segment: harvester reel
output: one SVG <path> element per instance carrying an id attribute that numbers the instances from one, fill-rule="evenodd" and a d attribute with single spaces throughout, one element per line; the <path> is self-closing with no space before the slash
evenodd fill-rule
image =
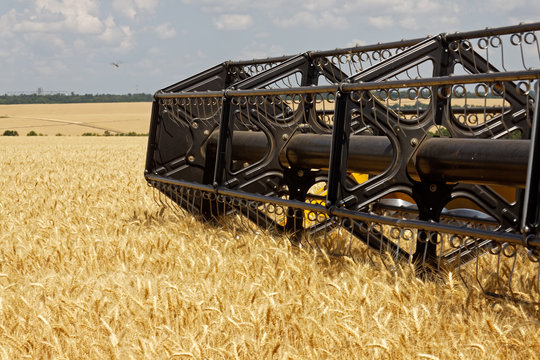
<path id="1" fill-rule="evenodd" d="M 532 269 L 536 293 L 539 286 L 540 213 L 539 198 L 540 168 L 539 101 L 540 53 L 530 57 L 526 54 L 538 52 L 537 23 L 350 48 L 250 61 L 226 62 L 155 93 L 145 174 L 147 181 L 159 191 L 158 200 L 208 220 L 237 218 L 244 228 L 260 227 L 283 233 L 296 243 L 303 241 L 336 254 L 354 256 L 353 246 L 360 246 L 434 270 L 460 271 L 474 262 L 474 280 L 487 292 L 513 296 L 516 264 L 523 260 Z M 483 254 L 494 255 L 497 281 L 481 279 Z"/>

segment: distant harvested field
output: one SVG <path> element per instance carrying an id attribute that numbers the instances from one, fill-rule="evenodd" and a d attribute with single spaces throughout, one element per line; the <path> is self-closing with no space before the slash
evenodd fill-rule
<path id="1" fill-rule="evenodd" d="M 366 258 L 356 263 L 347 258 L 330 258 L 314 251 L 292 247 L 287 240 L 258 231 L 237 231 L 226 222 L 218 226 L 202 223 L 191 217 L 160 208 L 153 200 L 152 191 L 142 178 L 147 138 L 103 137 L 0 137 L 0 188 L 0 359 L 38 358 L 77 359 L 369 359 L 538 359 L 540 355 L 540 324 L 538 316 L 519 304 L 489 299 L 473 288 L 470 292 L 462 286 L 457 274 L 444 274 L 444 281 L 422 281 L 406 269 L 394 273 Z"/>
<path id="2" fill-rule="evenodd" d="M 151 102 L 146 103 L 101 103 L 79 104 L 41 104 L 19 105 L 0 105 L 0 135 L 6 130 L 16 130 L 21 135 L 25 135 L 32 130 L 47 135 L 54 135 L 58 134 L 69 135 L 81 135 L 85 133 L 96 133 L 101 134 L 108 130 L 112 134 L 125 132 L 148 133 L 151 110 Z"/>
<path id="3" fill-rule="evenodd" d="M 85 133 L 92 133 L 103 134 L 106 130 L 112 134 L 132 132 L 148 134 L 152 103 L 147 103 L 102 103 L 80 104 L 41 104 L 19 105 L 0 105 L 0 135 L 6 130 L 16 130 L 22 137 L 32 130 L 38 133 L 51 136 L 56 134 L 69 135 L 81 135 Z M 500 106 L 503 102 L 499 99 L 467 99 L 466 106 Z M 327 102 L 317 103 L 317 109 L 333 109 L 334 104 Z M 403 99 L 399 101 L 399 106 L 408 106 L 415 105 L 415 102 L 407 99 Z M 465 105 L 465 99 L 458 99 L 453 103 L 458 106 Z M 389 101 L 389 105 L 397 106 L 396 102 Z M 292 105 L 294 109 L 298 105 Z"/>

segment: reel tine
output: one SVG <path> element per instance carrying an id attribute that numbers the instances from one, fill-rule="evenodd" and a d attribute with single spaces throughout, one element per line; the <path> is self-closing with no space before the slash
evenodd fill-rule
<path id="1" fill-rule="evenodd" d="M 176 193 L 176 188 L 174 185 L 170 185 L 169 192 L 169 194 L 165 197 L 168 199 L 166 199 L 168 207 L 174 214 L 178 214 L 177 206 L 173 200 Z"/>
<path id="2" fill-rule="evenodd" d="M 349 224 L 350 224 L 348 232 L 349 232 L 349 244 L 348 249 L 347 251 L 352 260 L 356 263 L 356 260 L 352 251 L 353 240 L 353 236 L 354 226 L 353 220 L 349 219 L 343 219 L 345 220 L 343 221 L 348 220 Z"/>
<path id="3" fill-rule="evenodd" d="M 517 261 L 517 249 L 514 244 L 505 243 L 504 245 L 503 243 L 502 255 L 511 261 L 511 266 L 509 270 L 508 277 L 508 286 L 507 284 L 512 299 L 516 299 L 515 293 L 514 293 L 512 281 Z M 510 248 L 509 252 L 506 250 Z"/>
<path id="4" fill-rule="evenodd" d="M 166 206 L 166 205 L 163 200 L 162 198 L 164 194 L 162 193 L 165 191 L 166 187 L 164 188 L 160 191 L 159 192 L 158 196 L 159 202 L 159 204 L 161 208 L 165 208 Z"/>
<path id="5" fill-rule="evenodd" d="M 172 210 L 170 205 L 169 204 L 171 194 L 172 196 L 171 186 L 170 184 L 164 187 L 164 191 L 162 195 L 162 199 L 163 207 L 169 210 Z"/>
<path id="6" fill-rule="evenodd" d="M 156 186 L 152 186 L 152 196 L 153 200 L 156 205 L 160 205 L 159 204 L 156 197 L 156 192 L 159 191 Z"/>
<path id="7" fill-rule="evenodd" d="M 434 233 L 437 240 L 436 239 L 435 245 L 439 245 L 439 250 L 440 248 L 439 254 L 437 258 L 437 270 L 440 270 L 441 268 L 441 262 L 443 254 L 444 246 L 444 242 L 440 233 Z"/>
<path id="8" fill-rule="evenodd" d="M 258 202 L 252 201 L 251 204 L 253 208 L 253 212 L 256 226 L 257 226 L 257 228 L 261 227 L 259 218 L 260 216 L 259 206 L 260 206 Z"/>
<path id="9" fill-rule="evenodd" d="M 182 189 L 180 193 L 180 204 L 179 204 L 181 208 L 189 210 L 187 206 L 187 198 L 188 194 L 187 193 L 189 189 L 183 188 Z"/>
<path id="10" fill-rule="evenodd" d="M 423 249 L 422 259 L 421 266 L 424 267 L 425 267 L 426 263 L 427 249 L 428 249 L 427 243 L 429 242 L 429 237 L 430 236 L 426 235 L 426 232 L 422 230 L 419 238 L 420 242 L 424 244 Z"/>
<path id="11" fill-rule="evenodd" d="M 500 295 L 507 299 L 511 299 L 515 300 L 517 299 L 513 290 L 512 279 L 516 264 L 517 256 L 517 252 L 515 247 L 511 244 L 507 243 L 499 244 L 497 252 L 497 282 L 501 291 Z M 512 262 L 508 265 L 508 261 Z"/>
<path id="12" fill-rule="evenodd" d="M 412 241 L 416 238 L 414 235 L 414 231 L 410 229 L 408 229 L 410 232 L 410 247 L 408 257 L 408 264 L 411 264 L 413 260 L 414 249 L 415 241 Z M 416 233 L 418 233 L 417 231 Z"/>
<path id="13" fill-rule="evenodd" d="M 201 191 L 199 190 L 194 190 L 193 193 L 192 203 L 192 207 L 194 208 L 196 215 L 200 216 L 201 215 L 202 215 L 201 211 L 201 207 L 199 206 L 196 207 L 196 203 L 199 198 L 199 202 L 200 202 L 201 196 Z"/>
<path id="14" fill-rule="evenodd" d="M 240 217 L 240 221 L 242 229 L 246 232 L 250 232 L 251 229 L 249 223 L 249 214 L 250 216 L 249 209 L 249 205 L 248 200 L 242 199 L 240 199 L 239 204 L 240 212 L 241 216 Z"/>
<path id="15" fill-rule="evenodd" d="M 249 221 L 251 214 L 251 205 L 249 200 L 245 200 L 244 206 L 245 208 L 245 224 L 247 229 L 249 229 L 246 231 L 250 231 L 251 229 L 250 223 Z"/>
<path id="16" fill-rule="evenodd" d="M 370 244 L 370 242 L 372 234 L 371 229 L 372 231 L 372 225 L 367 226 L 366 224 L 366 243 L 368 248 L 367 249 L 367 254 L 373 266 L 374 264 L 375 266 L 375 262 L 372 256 L 371 255 L 371 251 L 373 251 L 373 247 Z"/>
<path id="17" fill-rule="evenodd" d="M 346 257 L 352 258 L 352 235 L 349 229 L 351 227 L 346 225 L 351 221 L 346 218 L 339 218 L 338 231 L 339 235 L 339 239 L 342 249 L 341 255 Z"/>
<path id="18" fill-rule="evenodd" d="M 242 232 L 246 232 L 246 229 L 243 222 L 244 218 L 243 211 L 243 200 L 239 198 L 237 198 L 233 200 L 235 206 L 237 230 L 239 230 Z"/>
<path id="19" fill-rule="evenodd" d="M 480 277 L 479 279 L 480 269 L 480 250 L 478 245 L 479 241 L 479 239 L 475 239 L 476 258 L 475 267 L 475 279 L 481 290 L 484 294 L 487 293 L 487 292 L 482 283 Z"/>
<path id="20" fill-rule="evenodd" d="M 199 215 L 203 215 L 203 212 L 204 200 L 206 192 L 202 191 L 199 191 L 198 196 L 198 207 L 197 207 L 199 211 Z"/>
<path id="21" fill-rule="evenodd" d="M 195 208 L 194 209 L 195 195 L 195 190 L 191 189 L 188 189 L 186 193 L 186 204 L 187 206 L 194 215 L 198 215 L 198 214 Z"/>
<path id="22" fill-rule="evenodd" d="M 465 240 L 460 236 L 452 235 L 450 239 L 450 246 L 458 249 L 458 254 L 456 262 L 457 263 L 453 268 L 453 269 L 457 269 L 458 276 L 459 276 L 462 282 L 468 290 L 469 289 L 470 289 L 468 282 L 465 278 L 462 269 L 462 252 L 464 244 L 466 246 L 469 240 L 473 241 L 471 239 L 467 239 Z M 455 246 L 453 242 L 453 240 L 454 242 L 456 238 L 460 241 Z"/>
<path id="23" fill-rule="evenodd" d="M 507 298 L 505 289 L 501 281 L 501 252 L 502 252 L 500 244 L 497 243 L 497 247 L 495 251 L 496 252 L 492 254 L 497 257 L 496 274 L 496 279 L 498 287 L 504 298 Z M 496 291 L 493 292 L 496 293 Z"/>
<path id="24" fill-rule="evenodd" d="M 538 295 L 538 298 L 537 303 L 539 303 L 540 305 L 540 261 L 537 261 L 537 266 L 536 283 L 536 291 Z"/>
<path id="25" fill-rule="evenodd" d="M 349 219 L 345 218 L 339 218 L 339 224 L 340 244 L 341 242 L 343 248 L 343 252 L 342 255 L 347 257 L 352 258 L 352 234 L 349 230 L 347 225 L 350 221 Z"/>

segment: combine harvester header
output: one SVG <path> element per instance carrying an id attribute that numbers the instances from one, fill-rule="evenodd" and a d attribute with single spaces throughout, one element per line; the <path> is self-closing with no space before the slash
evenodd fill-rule
<path id="1" fill-rule="evenodd" d="M 539 110 L 540 46 L 537 33 L 540 23 L 535 23 L 372 45 L 259 60 L 226 62 L 158 91 L 154 98 L 145 174 L 147 182 L 159 191 L 158 201 L 207 219 L 238 220 L 239 225 L 250 228 L 257 226 L 282 233 L 294 241 L 325 248 L 328 253 L 356 257 L 376 251 L 415 264 L 420 269 L 457 271 L 466 283 L 476 282 L 486 293 L 538 303 L 540 264 L 540 139 Z M 532 299 L 522 294 L 524 288 L 536 296 Z"/>

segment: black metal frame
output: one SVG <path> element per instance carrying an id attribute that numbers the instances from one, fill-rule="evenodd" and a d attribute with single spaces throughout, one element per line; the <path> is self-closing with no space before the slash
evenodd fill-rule
<path id="1" fill-rule="evenodd" d="M 442 34 L 435 37 L 253 61 L 227 62 L 157 92 L 154 99 L 145 173 L 147 181 L 184 209 L 212 218 L 237 211 L 258 224 L 296 235 L 302 232 L 327 232 L 330 227 L 341 226 L 374 249 L 388 248 L 391 254 L 425 264 L 459 261 L 482 251 L 517 245 L 527 248 L 531 259 L 538 262 L 540 255 L 540 187 L 539 92 L 522 94 L 521 83 L 530 84 L 540 79 L 540 67 L 518 71 L 500 71 L 471 47 L 471 39 L 480 38 L 481 44 L 508 34 L 512 42 L 537 40 L 534 31 L 540 30 L 540 23 L 454 34 Z M 519 146 L 520 163 L 528 163 L 526 179 L 516 176 L 510 180 L 490 178 L 490 182 L 524 186 L 524 191 L 517 188 L 515 202 L 506 201 L 484 181 L 481 168 L 471 170 L 470 179 L 452 177 L 443 169 L 428 174 L 422 170 L 411 176 L 411 162 L 416 162 L 434 141 L 428 133 L 433 126 L 447 129 L 451 137 L 437 142 L 463 151 L 469 139 L 477 148 L 484 141 L 495 141 L 513 131 L 519 131 L 523 139 Z M 389 167 L 362 184 L 350 177 L 350 161 L 358 151 L 353 145 L 360 134 L 384 137 L 392 147 Z M 503 106 L 472 108 L 469 113 L 483 115 L 485 120 L 475 127 L 468 124 L 467 109 L 455 109 L 451 102 L 457 87 L 465 91 L 467 84 L 478 84 L 501 96 Z M 446 204 L 457 198 L 466 198 L 479 206 L 497 226 L 486 229 L 439 222 Z M 327 166 L 312 167 L 314 163 L 288 160 L 286 150 L 303 135 L 332 137 Z M 415 201 L 418 220 L 380 215 L 372 211 L 373 205 L 389 194 L 396 192 L 408 195 Z M 407 252 L 374 224 L 417 231 L 415 250 Z M 416 109 L 404 109 L 399 114 L 389 105 L 389 94 L 399 94 L 400 89 L 416 89 Z M 341 65 L 368 52 L 380 54 L 374 64 L 353 74 L 346 73 Z M 427 61 L 433 64 L 432 77 L 400 79 L 400 75 Z M 443 252 L 439 239 L 441 233 L 464 238 L 454 250 Z M 278 221 L 260 208 L 272 204 L 283 209 L 282 220 Z M 311 186 L 320 182 L 326 183 L 327 192 L 323 199 L 309 193 Z M 426 106 L 419 109 L 418 93 L 424 89 L 430 94 Z M 305 213 L 322 215 L 306 227 Z M 467 71 L 468 75 L 452 75 L 458 62 Z M 253 143 L 265 138 L 261 144 L 243 145 L 241 139 L 250 139 Z M 456 157 L 455 166 L 465 165 L 465 158 Z M 486 153 L 487 162 L 497 160 L 492 154 Z M 431 155 L 435 165 L 440 163 L 436 153 Z M 464 114 L 466 120 L 460 124 L 456 119 Z M 530 143 L 528 159 L 523 154 Z M 328 85 L 318 84 L 323 77 Z M 254 154 L 241 154 L 256 149 Z"/>

